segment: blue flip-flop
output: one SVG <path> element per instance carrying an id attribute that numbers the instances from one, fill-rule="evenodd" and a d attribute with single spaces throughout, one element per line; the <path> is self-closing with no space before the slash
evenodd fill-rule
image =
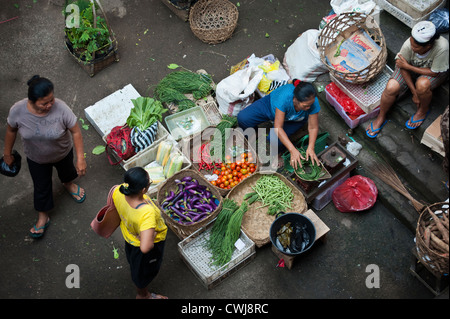
<path id="1" fill-rule="evenodd" d="M 415 114 L 412 115 L 410 119 L 405 122 L 405 126 L 409 129 L 412 130 L 416 129 L 421 126 L 424 121 L 427 117 L 430 112 L 430 109 L 426 114 L 424 118 L 420 120 L 414 120 L 414 116 Z M 408 122 L 413 123 L 421 123 L 418 126 L 414 127 L 410 126 L 408 123 Z"/>
<path id="2" fill-rule="evenodd" d="M 387 120 L 386 119 L 378 129 L 374 129 L 373 126 L 373 122 L 370 123 L 370 128 L 372 132 L 377 134 L 371 135 L 369 133 L 369 129 L 366 130 L 366 134 L 369 138 L 373 138 L 372 139 L 377 137 L 381 130 L 387 122 Z"/>
<path id="3" fill-rule="evenodd" d="M 45 231 L 41 233 L 34 233 L 30 231 L 29 235 L 31 236 L 29 237 L 36 238 L 34 239 L 40 238 L 44 235 Z M 44 230 L 48 227 L 50 223 L 50 218 L 45 225 L 40 227 L 36 227 L 36 225 L 34 225 L 34 230 L 37 231 L 41 230 L 42 229 Z"/>
<path id="4" fill-rule="evenodd" d="M 70 193 L 72 197 L 77 203 L 81 203 L 85 200 L 86 196 L 86 191 L 82 197 L 80 195 L 80 187 L 81 186 L 77 185 L 78 188 L 76 193 Z M 79 199 L 77 199 L 73 196 L 77 196 L 81 198 Z"/>

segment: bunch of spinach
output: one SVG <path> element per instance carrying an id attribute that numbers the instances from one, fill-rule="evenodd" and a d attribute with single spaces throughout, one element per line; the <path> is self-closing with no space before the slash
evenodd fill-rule
<path id="1" fill-rule="evenodd" d="M 155 99 L 148 97 L 140 97 L 131 100 L 134 106 L 131 110 L 126 122 L 130 128 L 137 127 L 142 131 L 146 130 L 148 128 L 157 121 L 162 121 L 162 115 L 169 110 L 163 107 L 161 102 Z"/>

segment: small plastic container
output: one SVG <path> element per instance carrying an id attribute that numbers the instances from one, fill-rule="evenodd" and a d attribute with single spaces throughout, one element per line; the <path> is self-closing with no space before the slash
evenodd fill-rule
<path id="1" fill-rule="evenodd" d="M 188 136 L 191 136 L 203 130 L 210 125 L 210 123 L 205 114 L 202 107 L 193 107 L 189 109 L 181 112 L 179 112 L 174 114 L 166 117 L 165 120 L 166 125 L 168 128 L 171 135 L 177 140 L 179 140 Z"/>

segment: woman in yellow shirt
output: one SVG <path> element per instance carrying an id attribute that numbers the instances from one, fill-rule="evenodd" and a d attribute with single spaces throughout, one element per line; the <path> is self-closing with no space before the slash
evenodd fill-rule
<path id="1" fill-rule="evenodd" d="M 167 299 L 167 297 L 151 293 L 146 288 L 158 273 L 161 265 L 167 231 L 167 228 L 161 215 L 160 211 L 146 194 L 151 183 L 148 173 L 142 167 L 134 167 L 127 171 L 124 176 L 124 183 L 115 189 L 113 196 L 114 203 L 121 219 L 120 228 L 125 241 L 125 248 L 127 259 L 130 265 L 132 279 L 137 288 L 137 299 Z"/>

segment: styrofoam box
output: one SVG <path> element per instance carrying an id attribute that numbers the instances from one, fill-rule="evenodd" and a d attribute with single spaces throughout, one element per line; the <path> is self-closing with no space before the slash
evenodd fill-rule
<path id="1" fill-rule="evenodd" d="M 410 15 L 404 12 L 400 9 L 386 0 L 376 0 L 377 4 L 382 8 L 409 27 L 411 28 L 416 24 L 421 21 L 427 20 L 432 13 L 437 10 L 445 6 L 446 1 L 445 0 L 441 0 L 441 2 L 432 10 L 427 13 L 423 16 L 419 18 L 414 18 Z"/>
<path id="2" fill-rule="evenodd" d="M 353 120 L 347 115 L 344 109 L 337 101 L 328 91 L 329 90 L 325 89 L 326 94 L 326 98 L 327 100 L 335 109 L 344 120 L 347 125 L 352 129 L 358 126 L 359 124 L 376 117 L 379 113 L 380 112 L 380 108 L 378 107 L 375 109 L 370 113 L 366 113 L 361 115 L 357 118 Z"/>
<path id="3" fill-rule="evenodd" d="M 126 171 L 134 167 L 144 167 L 148 164 L 156 160 L 157 153 L 160 143 L 164 141 L 169 142 L 173 144 L 170 154 L 175 152 L 183 156 L 183 162 L 181 170 L 187 169 L 191 167 L 192 165 L 191 161 L 179 150 L 178 145 L 171 135 L 167 135 L 167 136 L 156 143 L 154 143 L 148 148 L 140 152 L 134 156 L 125 163 L 123 167 Z M 149 196 L 154 195 L 157 193 L 164 181 L 157 184 L 151 184 L 147 193 Z"/>
<path id="4" fill-rule="evenodd" d="M 386 65 L 385 67 L 374 79 L 367 83 L 361 84 L 355 84 L 346 82 L 339 79 L 335 77 L 330 73 L 330 79 L 366 113 L 371 113 L 374 109 L 380 105 L 381 96 L 393 71 L 390 67 Z"/>
<path id="5" fill-rule="evenodd" d="M 85 116 L 94 127 L 100 135 L 102 137 L 106 135 L 116 126 L 125 124 L 125 122 L 128 117 L 133 106 L 132 99 L 135 99 L 141 96 L 130 83 L 123 88 L 115 92 L 92 105 L 86 108 L 85 109 Z"/>
<path id="6" fill-rule="evenodd" d="M 212 255 L 206 247 L 206 243 L 209 238 L 211 228 L 216 218 L 207 225 L 201 228 L 182 241 L 178 243 L 178 250 L 183 260 L 191 270 L 201 281 L 207 289 L 211 289 L 230 275 L 244 266 L 256 256 L 255 243 L 241 230 L 239 239 L 241 246 L 240 248 L 235 248 L 229 262 L 221 267 L 217 267 L 210 264 Z"/>
<path id="7" fill-rule="evenodd" d="M 130 83 L 123 88 L 106 97 L 85 109 L 85 115 L 88 120 L 100 135 L 105 143 L 106 145 L 106 137 L 115 126 L 120 126 L 125 125 L 131 110 L 134 106 L 131 100 L 141 96 Z M 153 144 L 156 144 L 163 139 L 170 135 L 167 129 L 159 122 L 158 123 L 157 133 Z M 130 158 L 119 163 L 122 167 L 137 157 L 145 150 L 142 150 Z M 119 158 L 113 151 L 113 155 L 119 160 Z"/>

